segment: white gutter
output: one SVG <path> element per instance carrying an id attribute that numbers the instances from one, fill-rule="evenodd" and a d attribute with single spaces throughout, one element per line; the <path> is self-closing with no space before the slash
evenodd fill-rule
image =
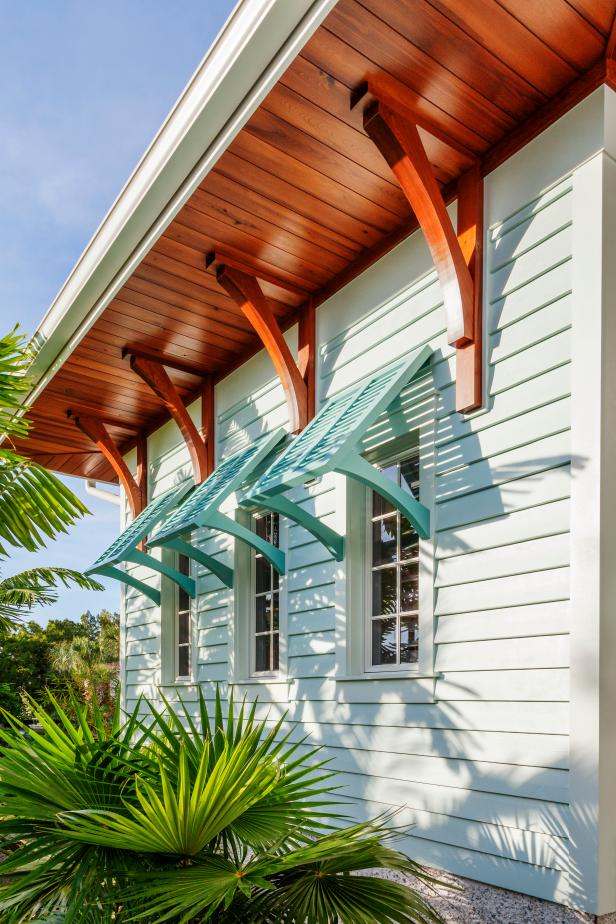
<path id="1" fill-rule="evenodd" d="M 101 500 L 115 505 L 120 506 L 122 498 L 120 494 L 98 486 L 96 481 L 88 478 L 85 483 L 85 490 L 88 495 L 95 497 Z"/>
<path id="2" fill-rule="evenodd" d="M 36 355 L 30 370 L 34 386 L 24 403 L 32 404 L 154 244 L 338 0 L 239 0 L 228 20 L 116 200 L 92 238 L 46 314 L 35 335 Z"/>

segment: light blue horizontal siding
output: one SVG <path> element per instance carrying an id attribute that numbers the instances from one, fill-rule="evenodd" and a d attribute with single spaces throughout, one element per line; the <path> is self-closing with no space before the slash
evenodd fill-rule
<path id="1" fill-rule="evenodd" d="M 366 450 L 435 416 L 435 680 L 423 682 L 395 678 L 340 681 L 335 645 L 340 603 L 340 567 L 305 529 L 290 523 L 286 587 L 289 684 L 243 685 L 235 693 L 260 698 L 259 714 L 274 721 L 286 714 L 285 726 L 298 741 L 306 733 L 330 755 L 358 818 L 402 804 L 404 821 L 414 826 L 404 845 L 420 860 L 498 885 L 516 887 L 545 898 L 562 897 L 568 861 L 569 671 L 569 572 L 571 265 L 571 186 L 568 179 L 489 228 L 486 252 L 487 409 L 466 419 L 455 413 L 455 351 L 447 344 L 445 316 L 434 271 L 397 287 L 390 279 L 403 279 L 404 252 L 390 254 L 365 274 L 365 291 L 376 293 L 373 307 L 320 345 L 318 389 L 320 402 L 425 342 L 435 349 L 432 374 L 412 384 L 363 440 Z M 197 673 L 203 692 L 211 700 L 217 683 L 228 693 L 233 594 L 199 567 Z M 160 654 L 160 612 L 132 591 L 127 592 L 126 692 L 129 704 L 141 693 L 156 697 Z M 272 379 L 226 408 L 217 418 L 217 454 L 223 459 L 287 418 L 280 385 Z M 327 477 L 308 491 L 296 490 L 293 498 L 333 527 L 339 498 L 334 480 Z M 181 448 L 152 463 L 151 477 L 158 493 L 185 476 L 187 460 Z M 195 538 L 205 550 L 232 564 L 230 540 L 201 531 Z M 196 702 L 197 688 L 188 684 L 180 689 L 186 700 Z"/>

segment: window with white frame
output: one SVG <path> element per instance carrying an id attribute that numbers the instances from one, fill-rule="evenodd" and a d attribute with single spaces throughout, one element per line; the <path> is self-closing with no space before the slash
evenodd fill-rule
<path id="1" fill-rule="evenodd" d="M 280 581 L 278 572 L 260 552 L 252 552 L 252 673 L 257 674 L 273 674 L 278 672 L 280 664 Z M 253 519 L 253 527 L 258 536 L 276 547 L 280 546 L 280 526 L 278 513 L 257 513 Z"/>
<path id="2" fill-rule="evenodd" d="M 175 667 L 175 679 L 180 680 L 190 679 L 192 672 L 192 609 L 190 595 L 181 587 L 176 585 L 175 597 L 176 597 L 174 628 Z M 191 562 L 187 555 L 177 554 L 177 569 L 182 575 L 190 576 L 191 570 Z"/>
<path id="3" fill-rule="evenodd" d="M 368 561 L 369 567 L 367 619 L 365 653 L 367 670 L 399 670 L 417 663 L 419 655 L 419 540 L 417 532 L 407 519 L 385 499 L 374 491 L 369 499 L 369 514 Z M 380 466 L 383 473 L 394 481 L 397 485 L 419 497 L 419 455 L 416 450 L 402 459 Z"/>

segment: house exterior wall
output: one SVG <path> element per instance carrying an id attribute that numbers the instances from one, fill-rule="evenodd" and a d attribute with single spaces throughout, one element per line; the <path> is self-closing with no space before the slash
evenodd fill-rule
<path id="1" fill-rule="evenodd" d="M 283 583 L 286 629 L 282 634 L 284 672 L 278 681 L 249 680 L 245 668 L 247 631 L 239 584 L 246 579 L 246 560 L 230 538 L 202 531 L 192 539 L 236 568 L 235 592 L 199 568 L 195 618 L 196 680 L 210 698 L 217 683 L 235 684 L 235 696 L 259 697 L 261 714 L 273 721 L 283 713 L 293 734 L 324 745 L 359 816 L 402 806 L 397 823 L 413 825 L 402 846 L 419 861 L 474 879 L 602 913 L 616 909 L 612 880 L 611 747 L 609 652 L 615 649 L 605 617 L 614 598 L 608 558 L 601 559 L 599 523 L 608 549 L 612 497 L 598 491 L 616 449 L 605 437 L 599 408 L 613 389 L 601 336 L 615 337 L 607 310 L 614 268 L 603 248 L 612 233 L 609 207 L 616 178 L 609 154 L 613 94 L 600 89 L 486 179 L 485 295 L 486 407 L 465 419 L 455 413 L 455 352 L 447 344 L 440 289 L 421 235 L 414 234 L 323 305 L 318 312 L 318 403 L 426 342 L 436 351 L 432 370 L 408 388 L 364 440 L 367 450 L 415 427 L 420 431 L 423 500 L 433 508 L 433 537 L 422 545 L 420 665 L 415 677 L 364 675 L 357 654 L 358 576 L 362 567 L 357 504 L 343 477 L 332 475 L 293 496 L 349 537 L 346 560 L 339 564 L 299 525 L 282 525 L 289 570 Z M 286 403 L 267 357 L 261 353 L 216 386 L 216 456 L 223 459 L 286 420 Z M 196 684 L 172 684 L 164 666 L 169 644 L 164 615 L 169 588 L 163 587 L 163 612 L 130 588 L 123 593 L 123 668 L 125 704 L 132 706 L 140 694 L 157 701 L 161 683 L 168 697 L 196 698 Z M 153 498 L 190 474 L 188 456 L 171 422 L 149 439 L 149 497 Z M 135 565 L 141 579 L 159 580 Z M 296 330 L 287 337 L 294 349 Z"/>

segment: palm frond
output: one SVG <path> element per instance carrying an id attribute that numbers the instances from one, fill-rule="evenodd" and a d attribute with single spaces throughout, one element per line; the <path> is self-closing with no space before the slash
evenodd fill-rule
<path id="1" fill-rule="evenodd" d="M 7 437 L 24 437 L 27 433 L 30 425 L 24 417 L 15 415 L 23 408 L 23 401 L 30 389 L 30 383 L 27 377 L 27 371 L 32 359 L 32 354 L 27 344 L 26 338 L 20 334 L 17 325 L 12 331 L 0 338 L 0 439 Z"/>
<path id="2" fill-rule="evenodd" d="M 254 707 L 229 705 L 226 714 L 219 694 L 211 717 L 203 696 L 197 707 L 200 729 L 188 703 L 180 703 L 179 713 L 144 716 L 141 701 L 122 722 L 118 712 L 110 728 L 91 709 L 73 701 L 75 722 L 50 694 L 50 713 L 30 700 L 31 711 L 43 731 L 30 736 L 24 723 L 4 713 L 5 728 L 0 728 L 0 852 L 0 921 L 21 924 L 38 917 L 42 924 L 58 914 L 63 924 L 105 920 L 111 906 L 113 922 L 244 924 L 437 924 L 439 917 L 410 885 L 374 878 L 366 872 L 382 868 L 433 882 L 421 867 L 391 847 L 391 818 L 342 827 L 334 815 L 327 823 L 322 816 L 331 811 L 331 786 L 322 784 L 323 769 L 314 763 L 314 752 L 289 743 L 276 723 L 274 737 L 267 722 L 257 721 Z"/>
<path id="3" fill-rule="evenodd" d="M 76 586 L 81 589 L 99 591 L 105 589 L 99 582 L 77 571 L 61 567 L 37 567 L 0 580 L 0 631 L 8 628 L 21 619 L 24 612 L 36 606 L 54 604 L 58 598 L 57 589 L 61 586 L 67 587 Z"/>
<path id="4" fill-rule="evenodd" d="M 44 547 L 46 539 L 54 538 L 60 532 L 66 533 L 68 527 L 89 511 L 79 499 L 57 477 L 40 466 L 0 447 L 0 556 L 6 557 L 8 553 L 5 543 L 31 551 L 36 551 Z"/>

